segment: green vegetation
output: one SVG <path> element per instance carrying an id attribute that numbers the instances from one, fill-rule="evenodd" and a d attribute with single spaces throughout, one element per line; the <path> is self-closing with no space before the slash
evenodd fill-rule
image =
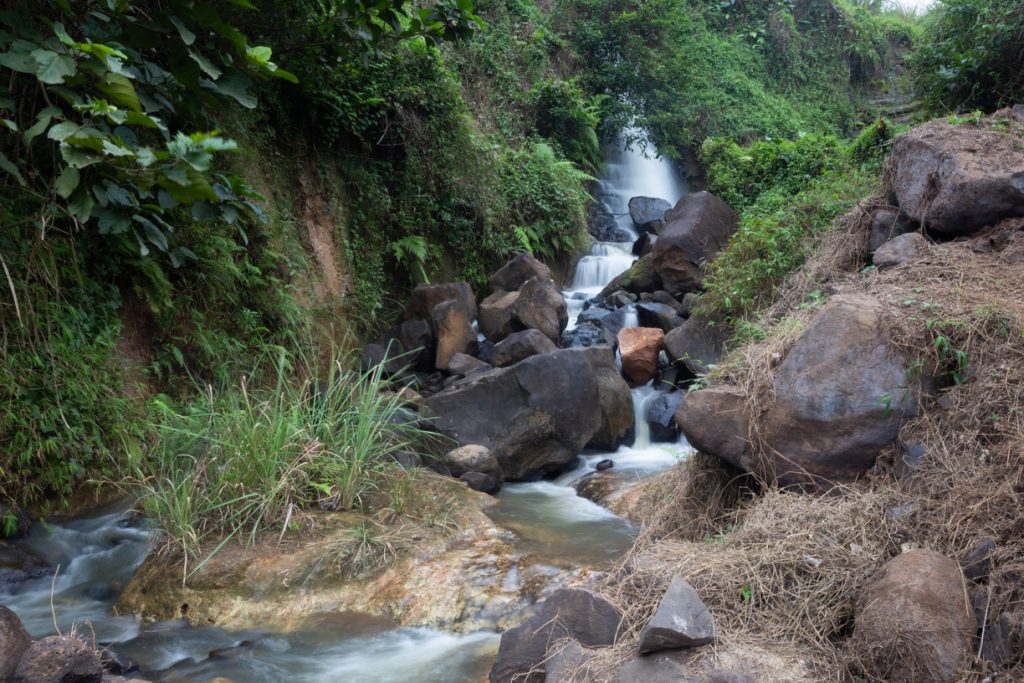
<path id="1" fill-rule="evenodd" d="M 207 558 L 232 538 L 254 539 L 256 535 L 277 525 L 283 534 L 296 511 L 313 506 L 336 510 L 358 509 L 369 494 L 388 484 L 390 478 L 407 477 L 391 457 L 419 436 L 419 430 L 402 419 L 402 400 L 386 389 L 380 368 L 361 375 L 346 369 L 347 364 L 334 359 L 326 373 L 302 361 L 298 364 L 282 350 L 272 363 L 277 382 L 265 388 L 249 387 L 243 375 L 240 386 L 197 387 L 197 397 L 183 408 L 161 396 L 152 402 L 157 434 L 151 449 L 132 451 L 130 488 L 142 491 L 142 503 L 149 518 L 164 532 L 164 543 L 193 559 L 212 538 L 220 542 Z M 294 381 L 295 375 L 325 380 Z"/>
<path id="2" fill-rule="evenodd" d="M 914 55 L 914 70 L 917 89 L 926 106 L 934 113 L 971 111 L 977 109 L 989 112 L 1024 100 L 1024 72 L 1021 68 L 1021 60 L 1024 55 L 1024 3 L 1019 0 L 945 0 L 925 19 L 923 39 Z"/>
<path id="3" fill-rule="evenodd" d="M 885 122 L 879 121 L 851 143 L 845 144 L 829 136 L 806 136 L 795 141 L 758 142 L 745 147 L 723 140 L 710 140 L 701 148 L 701 157 L 707 168 L 710 190 L 732 202 L 742 215 L 740 229 L 720 256 L 710 265 L 704 306 L 711 311 L 736 319 L 754 313 L 758 308 L 772 300 L 775 287 L 788 275 L 802 266 L 809 249 L 831 226 L 835 219 L 879 187 L 880 167 L 891 131 Z"/>

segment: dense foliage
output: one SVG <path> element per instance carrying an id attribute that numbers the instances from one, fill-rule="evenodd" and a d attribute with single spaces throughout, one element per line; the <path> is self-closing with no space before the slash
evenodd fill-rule
<path id="1" fill-rule="evenodd" d="M 1024 4 L 1019 0 L 943 0 L 935 11 L 926 18 L 924 39 L 915 55 L 915 73 L 918 90 L 928 107 L 935 112 L 982 110 L 990 112 L 1000 107 L 1021 102 L 1024 97 Z"/>

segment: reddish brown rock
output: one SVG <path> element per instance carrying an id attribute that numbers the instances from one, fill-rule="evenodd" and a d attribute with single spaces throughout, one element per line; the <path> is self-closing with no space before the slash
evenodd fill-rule
<path id="1" fill-rule="evenodd" d="M 658 368 L 658 359 L 665 335 L 661 329 L 653 328 L 627 328 L 620 331 L 617 336 L 623 368 L 623 373 L 630 382 L 635 385 L 643 385 L 650 381 L 656 376 Z"/>

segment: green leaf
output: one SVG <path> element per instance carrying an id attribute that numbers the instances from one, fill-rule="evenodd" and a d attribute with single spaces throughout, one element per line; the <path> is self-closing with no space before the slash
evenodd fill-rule
<path id="1" fill-rule="evenodd" d="M 189 50 L 189 57 L 198 64 L 202 71 L 208 75 L 211 79 L 216 80 L 220 78 L 223 72 L 212 62 L 200 53 L 193 50 Z"/>
<path id="2" fill-rule="evenodd" d="M 47 107 L 40 112 L 37 116 L 37 122 L 25 132 L 23 137 L 25 144 L 29 144 L 49 126 L 53 118 L 62 114 L 61 110 L 55 107 Z"/>
<path id="3" fill-rule="evenodd" d="M 142 108 L 134 87 L 130 80 L 124 76 L 114 73 L 107 73 L 103 82 L 98 84 L 98 88 L 105 94 L 115 103 L 136 112 L 141 112 Z"/>
<path id="4" fill-rule="evenodd" d="M 26 183 L 18 168 L 11 162 L 3 152 L 0 152 L 0 168 L 14 177 L 23 187 Z"/>
<path id="5" fill-rule="evenodd" d="M 7 119 L 0 119 L 0 123 L 6 128 L 12 132 L 17 133 L 19 129 L 17 123 L 11 120 Z"/>
<path id="6" fill-rule="evenodd" d="M 166 236 L 159 228 L 146 218 L 137 214 L 133 216 L 134 220 L 143 226 L 144 232 L 148 241 L 159 249 L 164 252 L 168 251 L 169 245 Z"/>
<path id="7" fill-rule="evenodd" d="M 68 166 L 64 169 L 57 179 L 54 186 L 58 196 L 67 199 L 73 194 L 80 184 L 80 172 L 76 168 Z"/>
<path id="8" fill-rule="evenodd" d="M 193 45 L 196 39 L 196 35 L 185 25 L 183 21 L 176 16 L 170 14 L 169 18 L 170 22 L 177 28 L 182 40 L 187 47 Z"/>
<path id="9" fill-rule="evenodd" d="M 85 186 L 81 186 L 73 194 L 67 206 L 68 212 L 81 223 L 87 222 L 90 218 L 95 202 L 91 194 Z"/>
<path id="10" fill-rule="evenodd" d="M 52 85 L 64 83 L 66 78 L 73 76 L 77 73 L 77 65 L 71 57 L 48 50 L 39 49 L 30 53 L 37 65 L 36 74 L 41 82 Z"/>
<path id="11" fill-rule="evenodd" d="M 0 54 L 0 65 L 17 72 L 35 75 L 38 66 L 36 62 L 30 54 L 10 50 L 12 51 Z"/>
<path id="12" fill-rule="evenodd" d="M 68 122 L 63 122 L 52 127 L 47 134 L 48 139 L 55 141 L 62 142 L 73 135 L 80 130 L 81 126 L 75 123 L 67 121 Z"/>
<path id="13" fill-rule="evenodd" d="M 131 215 L 127 212 L 111 208 L 107 208 L 102 211 L 99 216 L 99 234 L 122 234 L 131 229 Z"/>
<path id="14" fill-rule="evenodd" d="M 221 95 L 232 98 L 244 107 L 252 109 L 257 106 L 257 98 L 248 91 L 252 80 L 240 72 L 234 71 L 226 74 L 216 82 L 203 79 L 199 79 L 199 83 L 203 87 Z"/>

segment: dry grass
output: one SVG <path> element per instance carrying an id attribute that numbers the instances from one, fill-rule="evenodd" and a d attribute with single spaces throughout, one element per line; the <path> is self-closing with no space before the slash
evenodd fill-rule
<path id="1" fill-rule="evenodd" d="M 855 597 L 872 575 L 904 546 L 929 547 L 959 560 L 983 538 L 996 541 L 990 576 L 970 585 L 973 603 L 982 605 L 990 623 L 1024 605 L 1024 514 L 1024 221 L 1009 221 L 987 234 L 968 241 L 932 245 L 927 256 L 892 270 L 862 269 L 870 217 L 856 209 L 843 218 L 802 272 L 782 287 L 767 338 L 739 349 L 716 372 L 713 380 L 745 387 L 752 415 L 771 403 L 772 373 L 816 310 L 806 304 L 809 292 L 870 294 L 882 302 L 895 344 L 908 356 L 911 379 L 923 382 L 919 415 L 901 428 L 901 444 L 921 443 L 925 456 L 911 473 L 895 464 L 900 452 L 891 448 L 862 482 L 821 495 L 788 493 L 769 488 L 758 498 L 737 494 L 737 479 L 703 460 L 658 483 L 662 509 L 647 512 L 648 528 L 639 543 L 604 588 L 627 613 L 622 641 L 589 665 L 606 671 L 635 652 L 636 638 L 673 574 L 680 574 L 695 588 L 715 616 L 720 634 L 718 660 L 744 643 L 755 643 L 811 664 L 810 680 L 844 680 L 863 675 L 847 647 Z M 1019 658 L 998 670 L 999 680 L 1024 680 L 1024 663 Z M 993 671 L 979 659 L 964 680 L 977 680 Z M 755 673 L 759 680 L 789 680 L 788 675 L 769 668 Z M 755 424 L 750 440 L 758 442 Z"/>

